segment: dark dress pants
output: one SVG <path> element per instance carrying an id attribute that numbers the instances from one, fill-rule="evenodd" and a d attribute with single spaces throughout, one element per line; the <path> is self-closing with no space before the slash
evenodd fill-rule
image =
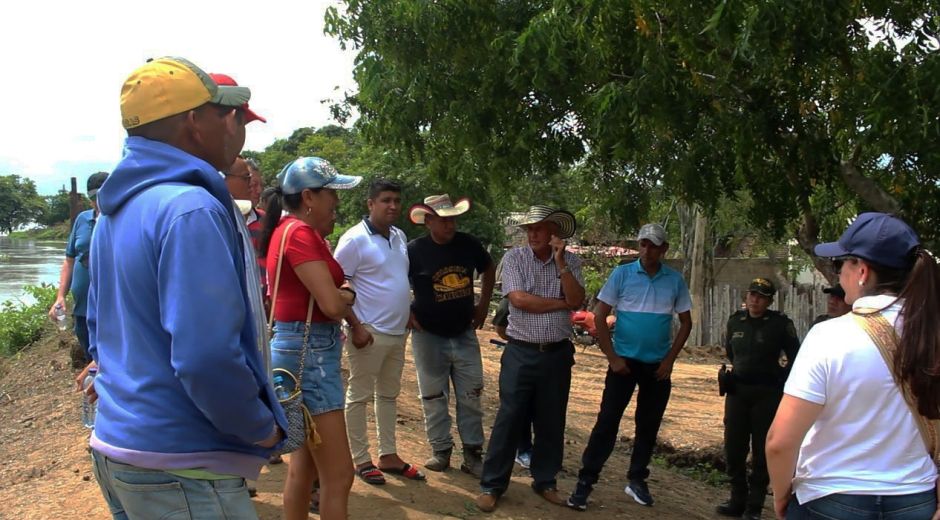
<path id="1" fill-rule="evenodd" d="M 727 470 L 732 489 L 731 500 L 735 505 L 745 505 L 749 511 L 760 511 L 763 506 L 769 483 L 765 453 L 766 437 L 783 394 L 778 386 L 743 384 L 737 381 L 735 393 L 726 395 L 724 425 L 725 423 L 725 443 Z M 752 456 L 752 472 L 748 481 L 746 462 L 749 450 Z"/>
<path id="2" fill-rule="evenodd" d="M 582 467 L 579 473 L 579 480 L 589 485 L 595 484 L 604 465 L 614 449 L 618 435 L 620 422 L 636 388 L 639 387 L 635 416 L 635 429 L 634 444 L 627 476 L 628 480 L 645 480 L 649 475 L 648 466 L 652 456 L 663 415 L 671 393 L 671 379 L 657 380 L 654 374 L 660 363 L 643 363 L 629 358 L 625 358 L 630 371 L 629 375 L 619 375 L 608 369 L 599 414 L 582 457 Z"/>
<path id="3" fill-rule="evenodd" d="M 538 491 L 556 487 L 556 476 L 562 465 L 564 445 L 564 433 L 572 367 L 574 363 L 574 347 L 569 342 L 552 350 L 544 351 L 514 344 L 510 341 L 502 354 L 499 381 L 500 404 L 491 433 L 480 482 L 482 491 L 498 495 L 505 492 L 509 484 L 519 440 L 531 417 L 534 436 L 530 472 L 533 478 L 533 487 Z"/>

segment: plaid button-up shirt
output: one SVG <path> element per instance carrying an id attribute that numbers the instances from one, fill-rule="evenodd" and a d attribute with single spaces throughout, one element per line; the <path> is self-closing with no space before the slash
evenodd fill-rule
<path id="1" fill-rule="evenodd" d="M 555 299 L 563 298 L 562 287 L 558 269 L 552 255 L 545 263 L 538 259 L 528 245 L 511 249 L 504 255 L 502 274 L 502 289 L 505 296 L 514 291 L 522 291 L 539 297 Z M 564 310 L 542 313 L 531 313 L 510 305 L 509 322 L 506 332 L 512 338 L 523 341 L 535 343 L 555 342 L 570 338 L 572 334 L 570 311 Z M 581 270 L 581 259 L 572 253 L 565 250 L 566 263 L 579 284 L 584 285 Z"/>

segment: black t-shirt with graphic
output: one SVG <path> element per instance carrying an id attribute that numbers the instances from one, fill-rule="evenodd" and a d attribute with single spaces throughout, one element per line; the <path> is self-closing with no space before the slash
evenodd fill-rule
<path id="1" fill-rule="evenodd" d="M 409 277 L 415 296 L 412 309 L 421 327 L 431 333 L 447 337 L 456 336 L 466 331 L 472 324 L 474 309 L 473 279 L 476 273 L 481 273 L 490 267 L 492 259 L 477 239 L 468 234 L 457 232 L 451 242 L 443 245 L 437 244 L 427 235 L 411 241 L 408 245 L 409 264 Z"/>

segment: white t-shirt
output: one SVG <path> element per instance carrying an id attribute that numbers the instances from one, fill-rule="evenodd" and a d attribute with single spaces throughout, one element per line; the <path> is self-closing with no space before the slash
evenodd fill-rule
<path id="1" fill-rule="evenodd" d="M 937 469 L 927 451 L 915 421 L 876 345 L 850 314 L 816 324 L 806 336 L 785 386 L 785 394 L 823 405 L 822 412 L 803 440 L 793 481 L 793 489 L 800 504 L 835 493 L 867 495 L 906 495 L 934 489 Z M 880 309 L 892 305 L 883 313 L 890 323 L 896 323 L 901 303 L 892 304 L 894 296 L 870 296 L 858 299 L 852 307 Z"/>
<path id="2" fill-rule="evenodd" d="M 333 256 L 343 269 L 345 276 L 357 294 L 353 310 L 361 322 L 371 326 L 381 333 L 392 335 L 405 335 L 410 311 L 410 286 L 408 278 L 409 262 L 407 252 L 407 239 L 403 231 L 392 225 L 388 239 L 373 229 L 365 219 L 344 233 L 339 240 Z"/>

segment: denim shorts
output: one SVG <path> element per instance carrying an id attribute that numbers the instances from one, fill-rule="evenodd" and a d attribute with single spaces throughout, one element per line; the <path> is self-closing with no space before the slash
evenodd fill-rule
<path id="1" fill-rule="evenodd" d="M 315 323 L 311 324 L 305 352 L 306 356 L 301 385 L 305 404 L 312 415 L 318 415 L 344 408 L 345 395 L 341 373 L 342 342 L 340 338 L 340 329 L 337 323 Z M 305 322 L 278 322 L 274 325 L 274 334 L 271 341 L 272 361 L 272 368 L 286 369 L 298 377 Z"/>

